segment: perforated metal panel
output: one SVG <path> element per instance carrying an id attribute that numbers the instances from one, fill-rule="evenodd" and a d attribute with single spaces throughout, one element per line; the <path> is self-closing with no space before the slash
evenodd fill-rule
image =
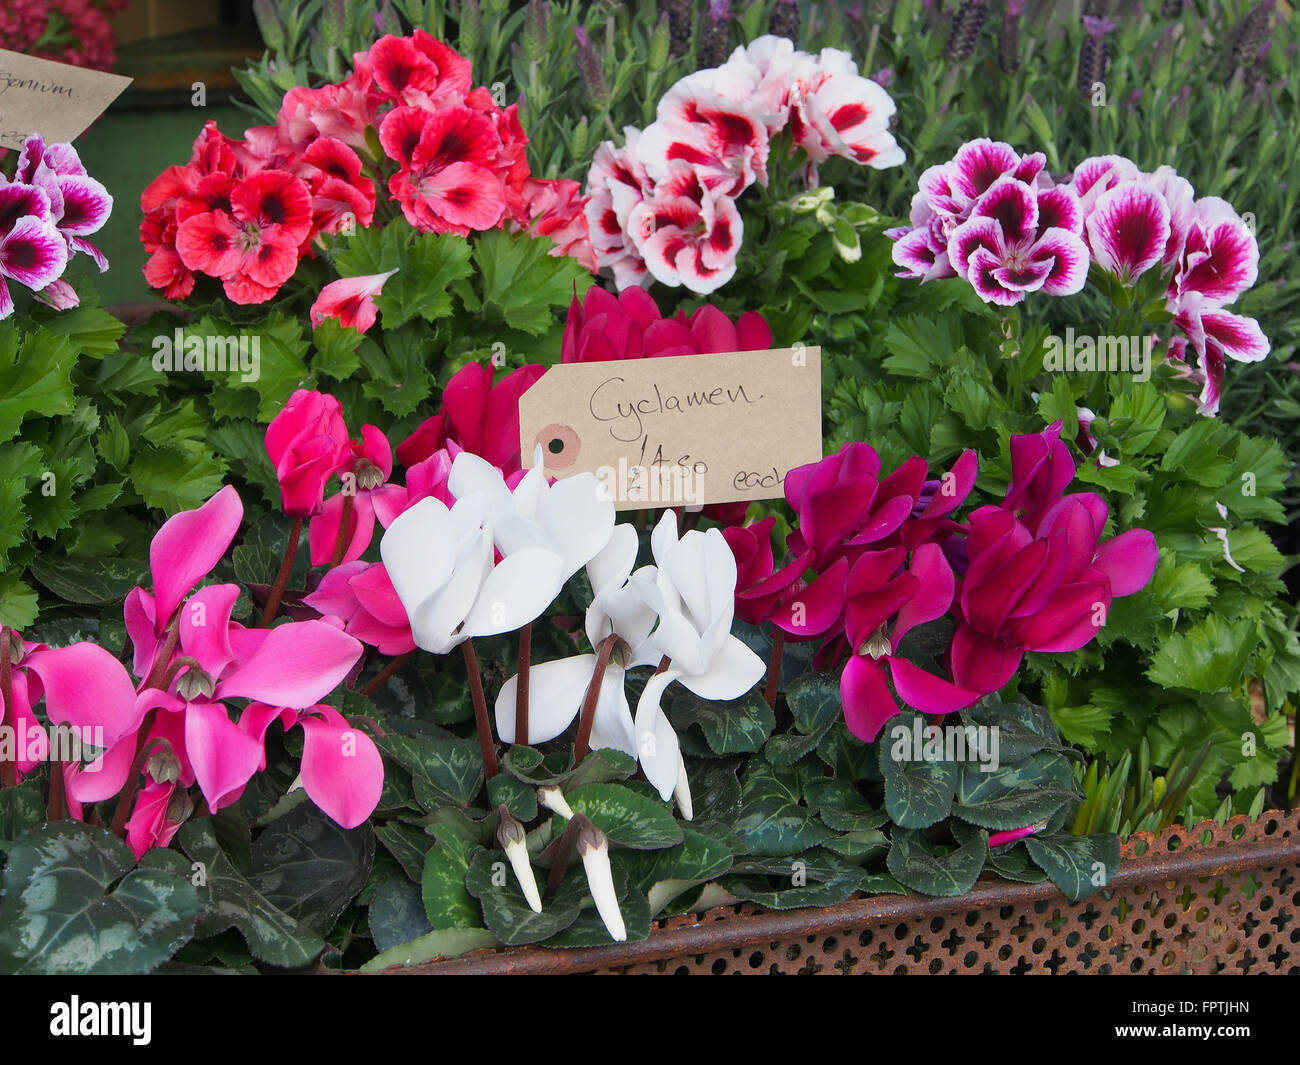
<path id="1" fill-rule="evenodd" d="M 1192 830 L 1180 828 L 1133 837 L 1125 846 L 1123 865 L 1107 890 L 1078 904 L 1068 903 L 1050 883 L 1026 885 L 984 878 L 962 899 L 878 896 L 815 910 L 772 912 L 745 903 L 662 921 L 645 942 L 564 952 L 538 948 L 476 952 L 463 958 L 400 970 L 431 972 L 585 972 L 643 974 L 1166 973 L 1255 973 L 1300 974 L 1300 811 L 1267 813 L 1255 823 L 1238 817 L 1221 827 L 1207 822 Z"/>

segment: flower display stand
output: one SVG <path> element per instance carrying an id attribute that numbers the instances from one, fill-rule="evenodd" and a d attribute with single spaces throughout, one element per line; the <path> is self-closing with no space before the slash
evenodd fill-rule
<path id="1" fill-rule="evenodd" d="M 1207 821 L 1190 830 L 1177 825 L 1157 834 L 1137 834 L 1125 844 L 1123 864 L 1105 892 L 1070 904 L 1049 881 L 1023 885 L 985 877 L 962 898 L 872 896 L 820 909 L 770 911 L 745 903 L 662 920 L 646 941 L 575 950 L 532 948 L 475 951 L 460 958 L 392 968 L 387 973 L 500 974 L 588 973 L 621 974 L 1027 974 L 1091 973 L 1300 974 L 1300 811 L 1270 811 L 1253 822 L 1241 815 L 1220 826 Z"/>

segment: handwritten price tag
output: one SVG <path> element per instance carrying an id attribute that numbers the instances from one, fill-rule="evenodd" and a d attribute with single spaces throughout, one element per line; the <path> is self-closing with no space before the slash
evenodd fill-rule
<path id="1" fill-rule="evenodd" d="M 28 136 L 38 132 L 49 142 L 70 142 L 82 133 L 130 85 L 132 78 L 72 66 L 0 49 L 0 147 L 20 149 Z"/>
<path id="2" fill-rule="evenodd" d="M 521 450 L 525 467 L 531 467 L 536 446 L 541 446 L 546 473 L 557 478 L 590 471 L 602 481 L 620 510 L 782 497 L 788 471 L 822 458 L 820 348 L 799 346 L 789 349 L 555 365 L 520 398 Z"/>

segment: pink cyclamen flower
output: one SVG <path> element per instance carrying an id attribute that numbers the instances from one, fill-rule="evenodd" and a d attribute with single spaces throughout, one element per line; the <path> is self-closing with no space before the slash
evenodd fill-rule
<path id="1" fill-rule="evenodd" d="M 372 425 L 362 426 L 362 439 L 350 444 L 351 458 L 345 459 L 337 471 L 343 481 L 343 491 L 330 497 L 309 524 L 309 540 L 312 566 L 330 564 L 339 537 L 345 509 L 349 511 L 349 526 L 341 562 L 351 562 L 361 557 L 369 546 L 377 517 L 385 529 L 406 506 L 408 493 L 400 486 L 387 483 L 392 471 L 392 449 L 382 431 Z M 352 504 L 348 509 L 344 505 L 349 498 Z"/>
<path id="2" fill-rule="evenodd" d="M 306 518 L 319 511 L 322 505 L 325 485 L 350 455 L 350 440 L 339 402 L 334 396 L 299 388 L 269 424 L 265 436 L 265 446 L 280 486 L 284 511 L 289 517 Z"/>
<path id="3" fill-rule="evenodd" d="M 906 551 L 901 547 L 862 553 L 854 564 L 848 578 L 845 629 L 851 655 L 841 675 L 841 695 L 848 729 L 866 743 L 876 739 L 885 723 L 901 711 L 885 678 L 892 680 L 895 691 L 906 704 L 925 713 L 946 714 L 974 704 L 982 693 L 937 677 L 896 654 L 901 641 L 910 629 L 944 616 L 952 602 L 955 588 L 953 572 L 941 549 L 933 544 L 923 544 L 913 552 L 908 569 L 901 569 Z"/>
<path id="4" fill-rule="evenodd" d="M 345 631 L 364 643 L 377 648 L 381 654 L 395 656 L 414 650 L 415 644 L 405 610 L 382 563 L 354 561 L 333 568 L 324 577 L 316 590 L 302 601 L 325 616 L 333 615 L 343 621 Z"/>
<path id="5" fill-rule="evenodd" d="M 428 419 L 395 449 L 398 460 L 408 467 L 425 460 L 453 441 L 463 449 L 484 458 L 508 476 L 521 470 L 519 415 L 519 398 L 542 374 L 545 368 L 535 363 L 513 370 L 494 383 L 492 367 L 477 363 L 468 363 L 454 374 L 445 386 L 442 398 L 443 412 Z"/>
<path id="6" fill-rule="evenodd" d="M 1134 594 L 1149 582 L 1158 560 L 1154 536 L 1147 530 L 1133 529 L 1102 543 L 1100 537 L 1108 516 L 1108 507 L 1098 495 L 1084 493 L 1066 497 L 1050 507 L 1034 533 L 1002 507 L 983 507 L 970 515 L 966 551 L 969 560 L 957 601 L 959 624 L 949 652 L 955 683 L 982 694 L 996 691 L 1008 682 L 1018 668 L 1025 651 L 1068 652 L 1086 645 L 1105 623 L 1113 598 Z"/>
<path id="7" fill-rule="evenodd" d="M 1069 295 L 1080 291 L 1087 281 L 1088 251 L 1079 234 L 1083 223 L 1077 199 L 1064 185 L 1040 191 L 1014 178 L 1001 178 L 978 200 L 969 219 L 954 230 L 948 246 L 949 257 L 958 274 L 968 280 L 983 300 L 1007 307 L 1021 302 L 1028 293 L 1039 290 L 1052 295 Z"/>
<path id="8" fill-rule="evenodd" d="M 344 328 L 353 328 L 364 334 L 375 324 L 378 312 L 375 300 L 382 290 L 386 281 L 399 270 L 395 268 L 384 273 L 338 279 L 325 285 L 310 309 L 309 315 L 314 327 L 318 327 L 326 317 L 334 317 Z"/>

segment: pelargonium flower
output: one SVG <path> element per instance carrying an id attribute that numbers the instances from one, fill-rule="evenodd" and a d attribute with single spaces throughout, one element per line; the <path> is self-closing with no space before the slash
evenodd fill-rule
<path id="1" fill-rule="evenodd" d="M 395 268 L 384 273 L 344 278 L 326 284 L 308 312 L 314 327 L 318 327 L 325 317 L 335 317 L 344 328 L 354 328 L 360 333 L 366 333 L 375 323 L 378 313 L 374 298 L 380 294 L 387 279 L 399 271 Z"/>
<path id="2" fill-rule="evenodd" d="M 909 226 L 888 230 L 887 235 L 894 240 L 893 259 L 902 268 L 897 276 L 926 280 L 954 276 L 956 272 L 950 260 L 950 242 L 954 231 L 970 217 L 977 203 L 998 180 L 1009 177 L 1036 188 L 1047 158 L 1041 152 L 1022 157 L 1008 144 L 981 138 L 963 144 L 951 161 L 928 168 L 920 177 L 918 191 L 912 200 Z"/>
<path id="3" fill-rule="evenodd" d="M 544 373 L 545 367 L 533 363 L 510 371 L 494 384 L 492 366 L 468 362 L 450 378 L 442 393 L 442 411 L 423 422 L 396 450 L 397 459 L 409 468 L 426 460 L 451 443 L 485 459 L 508 476 L 521 470 L 520 450 L 519 397 Z"/>
<path id="4" fill-rule="evenodd" d="M 1147 270 L 1163 262 L 1171 231 L 1171 216 L 1167 202 L 1157 190 L 1139 181 L 1125 181 L 1099 195 L 1087 217 L 1086 230 L 1093 259 L 1126 286 L 1130 286 Z"/>
<path id="5" fill-rule="evenodd" d="M 379 39 L 368 51 L 353 57 L 358 73 L 369 80 L 367 86 L 382 97 L 435 111 L 440 101 L 462 97 L 471 92 L 471 62 L 425 31 L 417 28 L 409 37 L 387 35 Z"/>
<path id="6" fill-rule="evenodd" d="M 694 292 L 708 294 L 727 282 L 735 273 L 736 259 L 743 237 L 743 223 L 732 197 L 723 191 L 710 188 L 693 166 L 675 159 L 668 164 L 664 178 L 656 183 L 652 192 L 633 206 L 627 214 L 626 232 L 654 279 L 672 287 L 684 285 Z"/>
<path id="7" fill-rule="evenodd" d="M 26 140 L 20 153 L 13 181 L 42 188 L 50 198 L 51 221 L 67 242 L 69 258 L 78 252 L 88 254 L 103 273 L 109 264 L 101 251 L 85 238 L 103 228 L 111 213 L 113 200 L 103 184 L 89 176 L 75 149 L 68 143 L 47 145 L 37 133 Z"/>
<path id="8" fill-rule="evenodd" d="M 607 140 L 598 146 L 588 173 L 585 213 L 593 252 L 598 266 L 611 270 L 617 288 L 623 290 L 643 284 L 647 276 L 646 266 L 628 231 L 628 215 L 654 185 L 638 156 L 637 149 L 640 132 L 633 127 L 624 127 L 625 145 L 620 149 Z"/>
<path id="9" fill-rule="evenodd" d="M 592 286 L 580 302 L 575 294 L 569 309 L 562 342 L 562 362 L 590 362 L 637 358 L 770 349 L 773 336 L 760 312 L 744 312 L 735 323 L 714 306 L 706 304 L 687 317 L 683 310 L 673 318 L 662 318 L 656 300 L 640 288 L 628 288 L 615 297 L 599 286 Z"/>
<path id="10" fill-rule="evenodd" d="M 45 190 L 34 186 L 16 183 L 0 186 L 0 321 L 13 313 L 15 303 L 6 282 L 13 280 L 34 291 L 39 291 L 57 280 L 65 268 L 68 255 L 68 245 L 54 223 L 49 197 Z"/>
<path id="11" fill-rule="evenodd" d="M 487 230 L 498 224 L 507 206 L 501 185 L 492 166 L 502 144 L 490 119 L 461 104 L 451 104 L 434 113 L 410 106 L 396 107 L 383 118 L 378 134 L 385 153 L 400 165 L 388 184 L 409 223 L 418 229 L 438 233 L 453 232 L 465 237 L 473 230 Z"/>
<path id="12" fill-rule="evenodd" d="M 984 301 L 1009 306 L 1021 302 L 1029 292 L 1041 290 L 1051 295 L 1069 295 L 1080 291 L 1087 281 L 1088 249 L 1081 239 L 1082 217 L 1077 199 L 1065 185 L 1039 190 L 1015 178 L 1000 177 L 979 199 L 967 220 L 954 230 L 948 245 L 948 256 L 958 274 L 968 280 Z"/>
<path id="13" fill-rule="evenodd" d="M 513 213 L 512 230 L 519 231 L 525 229 L 539 236 L 550 237 L 554 244 L 550 254 L 557 257 L 569 255 L 594 274 L 599 267 L 589 234 L 588 221 L 585 211 L 586 202 L 578 182 L 567 180 L 542 180 L 529 177 L 524 183 L 521 202 Z"/>
<path id="14" fill-rule="evenodd" d="M 221 278 L 228 298 L 239 304 L 261 303 L 270 298 L 296 271 L 301 247 L 311 232 L 311 197 L 304 181 L 285 171 L 265 170 L 238 181 L 229 193 L 229 206 L 191 215 L 179 223 L 176 234 L 176 252 L 187 269 Z"/>

